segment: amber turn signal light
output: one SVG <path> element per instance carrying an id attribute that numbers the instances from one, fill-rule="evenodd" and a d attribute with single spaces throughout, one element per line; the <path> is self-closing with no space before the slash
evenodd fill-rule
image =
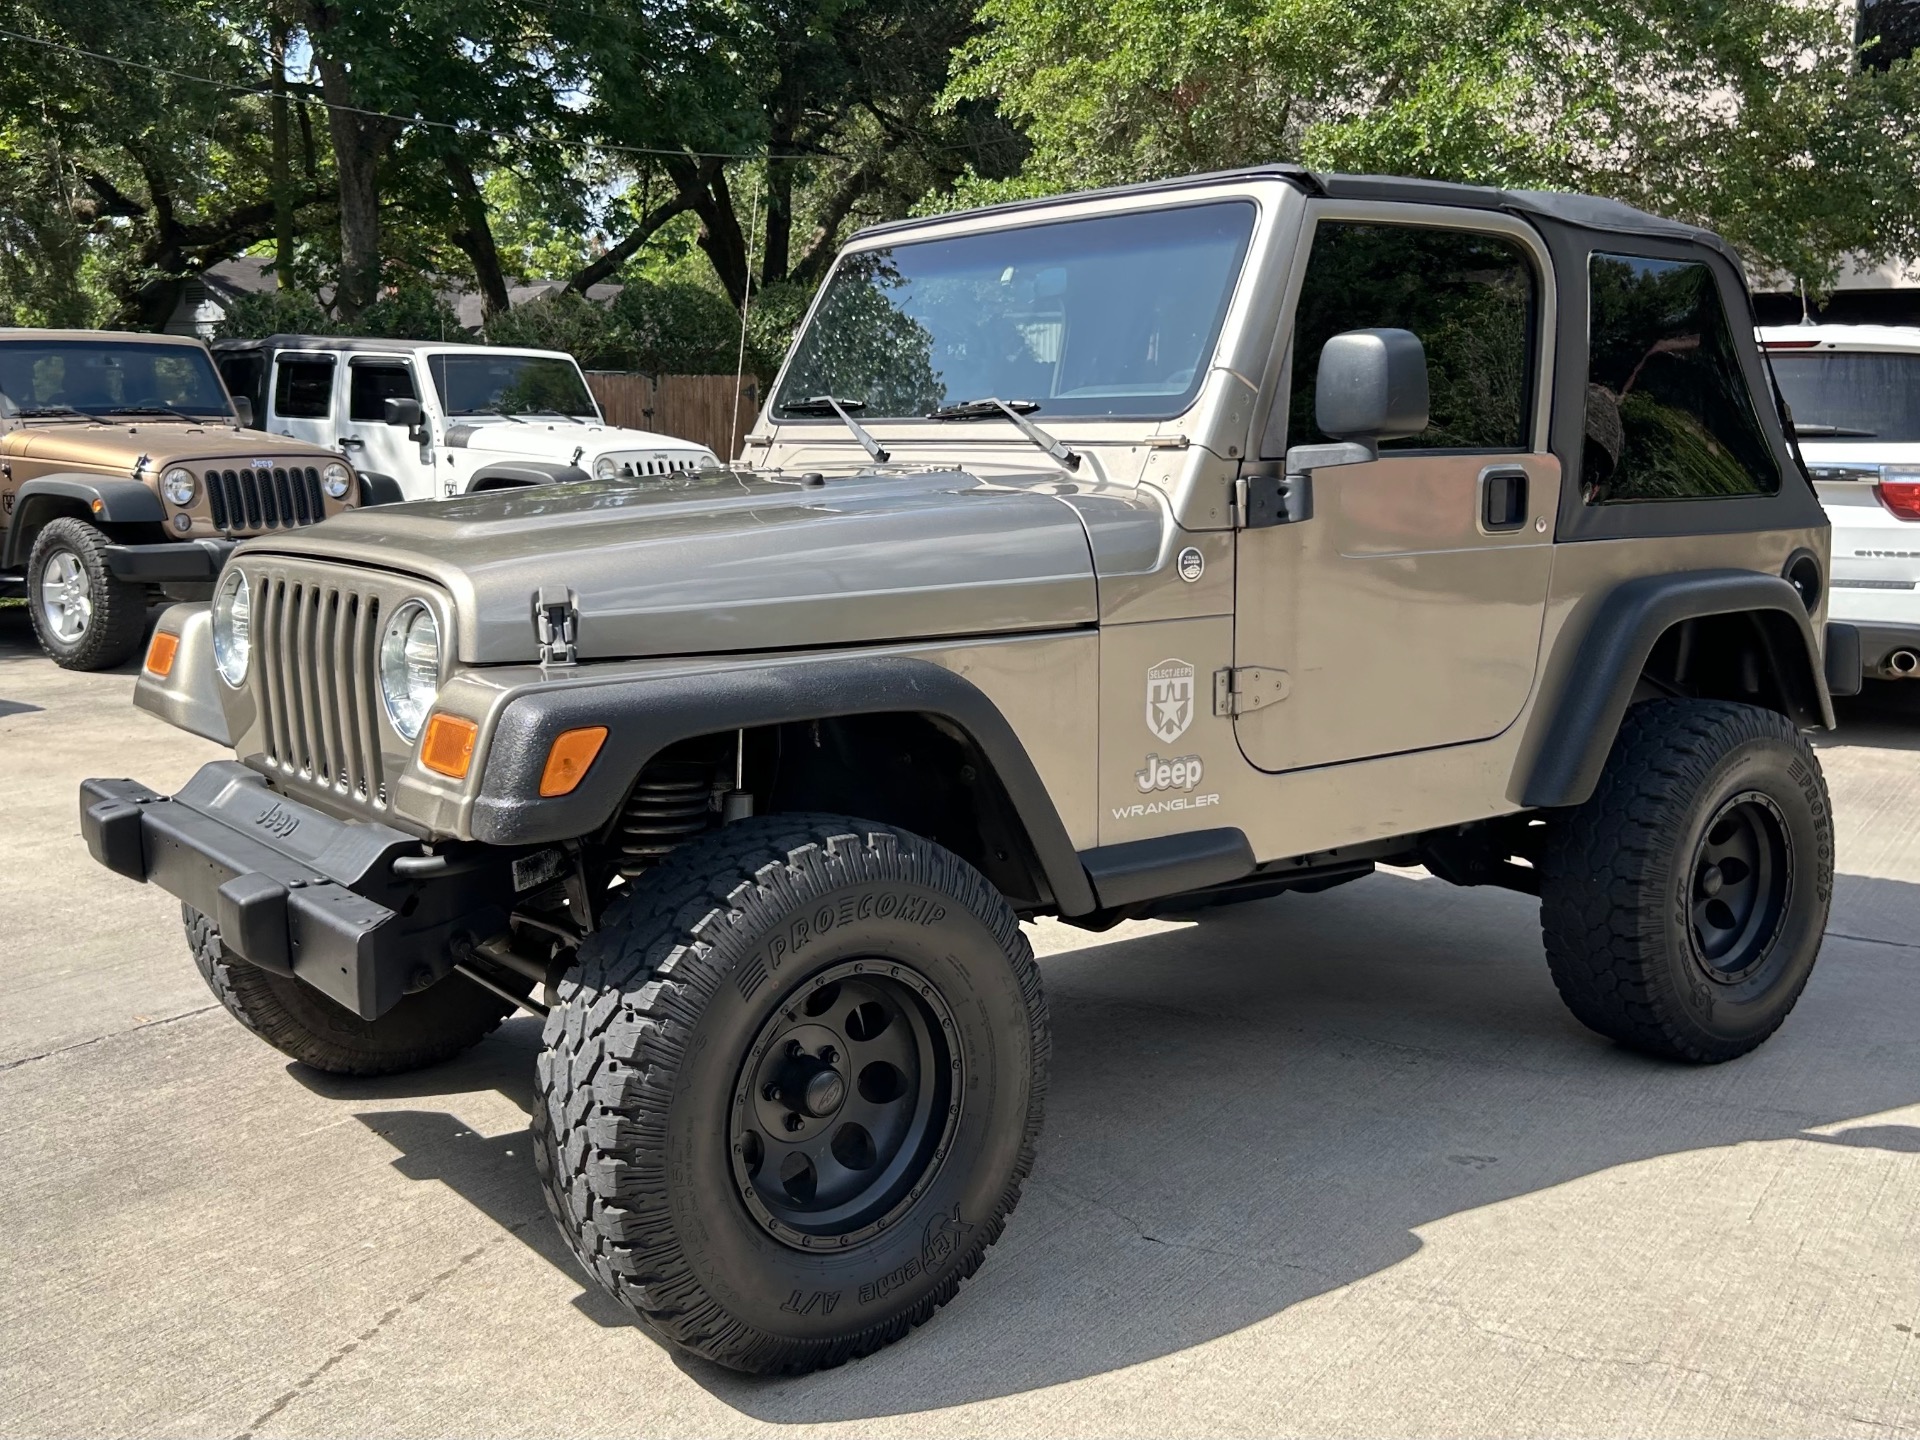
<path id="1" fill-rule="evenodd" d="M 559 735 L 552 743 L 543 771 L 539 788 L 540 797 L 552 797 L 568 795 L 577 787 L 600 750 L 608 734 L 607 726 L 595 726 L 568 730 Z"/>
<path id="2" fill-rule="evenodd" d="M 169 675 L 179 649 L 179 639 L 177 635 L 164 632 L 156 632 L 150 644 L 145 663 L 146 670 L 157 677 L 164 679 Z"/>
<path id="3" fill-rule="evenodd" d="M 420 754 L 421 764 L 428 769 L 451 778 L 460 779 L 466 776 L 471 765 L 477 736 L 477 724 L 471 720 L 437 711 L 430 717 L 421 743 Z"/>

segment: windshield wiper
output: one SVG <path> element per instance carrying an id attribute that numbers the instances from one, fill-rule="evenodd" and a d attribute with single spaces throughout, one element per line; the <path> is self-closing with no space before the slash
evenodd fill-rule
<path id="1" fill-rule="evenodd" d="M 529 423 L 516 414 L 510 413 L 497 406 L 487 406 L 453 412 L 453 418 L 459 418 L 480 415 L 490 415 L 517 423 L 524 424 Z"/>
<path id="2" fill-rule="evenodd" d="M 44 418 L 70 415 L 88 419 L 97 423 L 109 423 L 103 415 L 64 404 L 57 404 L 35 407 L 23 408 L 14 412 L 19 418 Z"/>
<path id="3" fill-rule="evenodd" d="M 196 423 L 218 418 L 226 418 L 211 414 L 197 415 L 164 405 L 154 404 L 144 404 L 131 406 L 115 406 L 106 413 L 113 415 L 164 415 Z"/>
<path id="4" fill-rule="evenodd" d="M 1864 429 L 1835 425 L 1806 422 L 1795 422 L 1793 427 L 1796 433 L 1802 435 L 1860 438 L 1870 438 L 1876 436 L 1877 432 Z"/>
<path id="5" fill-rule="evenodd" d="M 834 414 L 846 425 L 861 446 L 875 463 L 886 463 L 890 458 L 890 453 L 848 413 L 854 409 L 865 409 L 867 401 L 855 399 L 845 399 L 828 394 L 789 402 L 782 407 L 788 414 L 803 415 L 810 414 L 819 415 Z"/>
<path id="6" fill-rule="evenodd" d="M 1037 402 L 1023 399 L 1008 401 L 993 396 L 940 407 L 930 412 L 926 418 L 940 421 L 1003 418 L 1009 420 L 1033 443 L 1070 470 L 1077 470 L 1082 458 L 1080 454 L 1025 417 L 1040 408 Z"/>

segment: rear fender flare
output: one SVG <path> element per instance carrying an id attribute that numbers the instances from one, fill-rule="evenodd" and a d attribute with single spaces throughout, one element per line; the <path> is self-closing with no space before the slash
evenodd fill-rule
<path id="1" fill-rule="evenodd" d="M 494 725 L 472 814 L 471 833 L 485 843 L 516 846 L 551 843 L 593 833 L 606 825 L 646 761 L 678 741 L 735 729 L 862 714 L 903 713 L 936 716 L 965 734 L 993 769 L 1022 827 L 1043 876 L 1063 914 L 1083 914 L 1096 908 L 1094 893 L 1052 800 L 1017 734 L 990 698 L 967 680 L 929 661 L 908 657 L 856 657 L 747 664 L 724 670 L 541 686 L 508 701 Z M 588 781 L 570 796 L 539 798 L 540 775 L 553 739 L 566 730 L 604 724 L 610 732 Z"/>
<path id="2" fill-rule="evenodd" d="M 1754 616 L 1791 720 L 1800 728 L 1834 727 L 1835 721 L 1819 642 L 1799 591 L 1784 577 L 1739 570 L 1713 570 L 1639 577 L 1588 600 L 1592 617 L 1560 693 L 1536 709 L 1522 753 L 1532 757 L 1516 771 L 1512 800 L 1529 809 L 1579 805 L 1592 795 L 1649 658 L 1665 633 L 1686 620 L 1745 613 Z"/>
<path id="3" fill-rule="evenodd" d="M 84 475 L 49 475 L 27 481 L 15 492 L 13 508 L 8 518 L 5 548 L 0 564 L 9 569 L 24 566 L 35 535 L 48 520 L 68 514 L 103 524 L 165 524 L 165 508 L 155 489 L 137 480 Z"/>

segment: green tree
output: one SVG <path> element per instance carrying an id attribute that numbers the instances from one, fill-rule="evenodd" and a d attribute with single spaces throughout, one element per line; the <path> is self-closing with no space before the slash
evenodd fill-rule
<path id="1" fill-rule="evenodd" d="M 1920 100 L 1920 74 L 1909 59 L 1863 67 L 1846 9 L 1765 0 L 1098 0 L 984 0 L 981 33 L 961 47 L 948 103 L 994 98 L 1025 130 L 1035 149 L 1016 183 L 969 180 L 958 189 L 962 200 L 1111 183 L 1272 160 L 1295 160 L 1311 166 L 1597 193 L 1718 228 L 1763 267 L 1793 275 L 1815 290 L 1830 284 L 1846 253 L 1879 258 L 1920 247 L 1920 142 L 1910 121 Z"/>

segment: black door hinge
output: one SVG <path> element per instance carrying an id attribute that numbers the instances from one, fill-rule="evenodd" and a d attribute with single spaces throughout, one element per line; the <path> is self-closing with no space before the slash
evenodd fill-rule
<path id="1" fill-rule="evenodd" d="M 1312 519 L 1312 486 L 1310 475 L 1246 474 L 1236 480 L 1235 512 L 1240 528 L 1262 528 Z"/>

